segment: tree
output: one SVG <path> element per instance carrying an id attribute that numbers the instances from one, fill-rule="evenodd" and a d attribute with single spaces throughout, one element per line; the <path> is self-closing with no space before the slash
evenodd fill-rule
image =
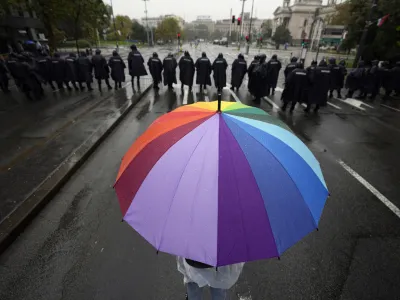
<path id="1" fill-rule="evenodd" d="M 121 37 L 117 39 L 125 40 L 129 38 L 132 30 L 132 20 L 127 16 L 118 15 L 116 16 L 115 17 L 115 25 L 117 32 L 118 36 L 120 34 Z M 112 24 L 110 24 L 114 30 L 114 26 L 113 21 L 112 19 Z"/>
<path id="2" fill-rule="evenodd" d="M 377 59 L 386 60 L 395 59 L 400 52 L 399 43 L 399 31 L 396 30 L 400 23 L 400 0 L 380 0 L 374 12 L 371 23 L 368 24 L 368 32 L 365 46 L 362 50 L 361 57 L 365 60 Z M 342 43 L 342 48 L 347 49 L 351 49 L 357 46 L 359 42 L 368 19 L 369 12 L 371 7 L 371 0 L 350 0 L 338 5 L 336 14 L 329 20 L 329 24 L 340 25 L 345 25 L 347 32 L 346 38 Z M 389 20 L 380 27 L 377 26 L 377 20 L 390 13 Z"/>
<path id="3" fill-rule="evenodd" d="M 106 6 L 102 0 L 71 0 L 66 4 L 68 9 L 68 13 L 65 17 L 65 24 L 69 24 L 72 29 L 72 35 L 76 42 L 77 51 L 79 51 L 78 43 L 78 39 L 85 37 L 93 42 L 97 41 L 97 31 L 101 29 L 105 24 L 109 23 L 110 17 L 108 10 Z"/>
<path id="4" fill-rule="evenodd" d="M 290 43 L 292 39 L 292 37 L 290 31 L 283 25 L 281 25 L 277 27 L 275 32 L 273 36 L 272 35 L 272 39 L 275 43 L 278 46 L 287 42 Z"/>
<path id="5" fill-rule="evenodd" d="M 272 31 L 273 27 L 272 20 L 270 19 L 268 19 L 264 21 L 261 26 L 261 34 L 264 40 L 265 39 L 270 39 L 272 36 Z"/>
<path id="6" fill-rule="evenodd" d="M 177 20 L 174 18 L 165 18 L 158 26 L 155 31 L 155 35 L 157 40 L 161 39 L 162 40 L 166 41 L 171 40 L 173 40 L 177 38 L 177 33 L 182 31 L 179 25 Z"/>
<path id="7" fill-rule="evenodd" d="M 146 29 L 140 24 L 136 21 L 133 21 L 131 31 L 131 39 L 136 40 L 140 40 L 138 41 L 144 42 L 147 40 L 147 36 Z"/>

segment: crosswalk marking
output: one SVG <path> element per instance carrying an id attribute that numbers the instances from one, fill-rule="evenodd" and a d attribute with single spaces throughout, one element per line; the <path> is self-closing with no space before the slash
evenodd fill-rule
<path id="1" fill-rule="evenodd" d="M 343 109 L 342 108 L 328 101 L 327 104 L 339 110 Z"/>
<path id="2" fill-rule="evenodd" d="M 230 90 L 231 85 L 229 84 L 226 85 L 228 86 L 224 88 L 224 89 L 229 91 L 235 100 L 237 102 L 241 103 L 241 102 L 240 100 L 234 92 L 235 91 Z"/>
<path id="3" fill-rule="evenodd" d="M 263 97 L 263 99 L 269 103 L 273 108 L 275 110 L 279 110 L 280 108 L 276 103 L 267 97 Z"/>
<path id="4" fill-rule="evenodd" d="M 395 111 L 400 112 L 400 110 L 396 108 L 383 104 L 380 104 L 381 106 L 389 109 Z"/>

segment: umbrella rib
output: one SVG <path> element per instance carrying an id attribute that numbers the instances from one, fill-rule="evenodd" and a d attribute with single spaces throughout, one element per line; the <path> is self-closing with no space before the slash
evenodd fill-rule
<path id="1" fill-rule="evenodd" d="M 230 147 L 228 147 L 229 151 L 229 157 L 232 163 L 233 167 L 235 171 L 234 173 L 235 187 L 238 195 L 240 195 L 237 182 L 238 182 L 236 174 L 237 174 L 235 164 L 232 158 L 233 156 Z M 245 236 L 245 240 L 247 241 L 247 236 L 243 220 L 242 205 L 240 200 L 239 199 L 240 212 L 242 229 Z M 249 251 L 247 243 L 246 244 L 246 251 L 247 257 L 246 261 L 248 261 L 250 256 L 249 253 Z M 241 149 L 240 145 L 233 134 L 232 135 L 233 137 L 238 144 L 240 148 Z M 233 252 L 234 247 L 233 246 L 229 254 Z M 226 136 L 227 135 L 226 132 L 222 133 Z M 244 156 L 243 150 L 241 150 L 243 154 Z M 217 256 L 217 260 L 218 262 L 218 258 Z"/>
<path id="2" fill-rule="evenodd" d="M 296 184 L 293 179 L 290 175 L 287 170 L 284 166 L 276 157 L 272 152 L 259 141 L 250 133 L 248 132 L 239 125 L 238 126 L 244 131 L 253 139 L 269 152 L 273 158 L 274 158 L 287 174 L 290 179 L 293 183 L 296 189 L 301 196 L 301 197 L 304 203 L 305 201 L 303 195 Z M 314 224 L 317 229 L 318 227 L 318 225 L 317 225 L 315 220 L 307 203 L 305 203 L 306 206 L 312 218 Z M 245 124 L 259 130 L 261 130 L 255 127 L 250 124 Z M 242 121 L 238 120 L 237 119 L 238 122 L 243 123 Z"/>
<path id="3" fill-rule="evenodd" d="M 163 240 L 163 234 L 165 230 L 166 225 L 173 205 L 174 200 L 182 178 L 185 173 L 186 170 L 188 165 L 190 162 L 194 152 L 195 152 L 198 147 L 206 134 L 209 130 L 209 128 L 207 128 L 207 129 L 201 137 L 195 148 L 193 150 L 188 160 L 175 188 L 171 203 L 168 210 L 167 216 L 165 219 L 165 220 L 161 234 L 159 246 L 157 247 L 157 251 L 159 251 Z"/>

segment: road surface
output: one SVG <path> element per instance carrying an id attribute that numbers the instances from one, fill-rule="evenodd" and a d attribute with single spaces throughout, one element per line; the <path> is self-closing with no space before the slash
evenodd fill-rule
<path id="1" fill-rule="evenodd" d="M 275 96 L 264 100 L 257 106 L 284 121 L 310 148 L 320 162 L 331 195 L 326 204 L 318 231 L 311 234 L 284 253 L 280 260 L 276 259 L 247 263 L 238 282 L 231 291 L 231 299 L 344 299 L 399 299 L 400 272 L 400 184 L 400 161 L 397 156 L 400 143 L 399 112 L 381 106 L 376 103 L 350 103 L 335 100 L 318 115 L 305 115 L 300 105 L 292 115 L 278 111 L 280 91 Z M 177 88 L 171 92 L 164 88 L 158 93 L 152 91 L 138 104 L 53 200 L 0 258 L 0 299 L 108 299 L 167 300 L 184 299 L 184 287 L 173 256 L 157 252 L 125 223 L 121 222 L 121 214 L 113 186 L 122 157 L 132 143 L 156 118 L 178 106 L 200 101 L 215 100 L 215 88 L 209 88 L 206 95 L 200 94 L 197 86 L 192 94 Z M 235 96 L 230 90 L 223 90 L 223 99 L 254 105 L 244 86 Z M 224 51 L 223 47 L 207 46 L 192 53 L 196 59 L 204 49 L 213 60 L 218 53 Z M 237 53 L 224 53 L 230 64 Z"/>

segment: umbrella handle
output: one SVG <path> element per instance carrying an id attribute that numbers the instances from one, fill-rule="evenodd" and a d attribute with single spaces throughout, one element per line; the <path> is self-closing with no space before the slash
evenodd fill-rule
<path id="1" fill-rule="evenodd" d="M 218 89 L 218 110 L 216 111 L 221 112 L 221 108 L 222 94 L 220 89 Z"/>

